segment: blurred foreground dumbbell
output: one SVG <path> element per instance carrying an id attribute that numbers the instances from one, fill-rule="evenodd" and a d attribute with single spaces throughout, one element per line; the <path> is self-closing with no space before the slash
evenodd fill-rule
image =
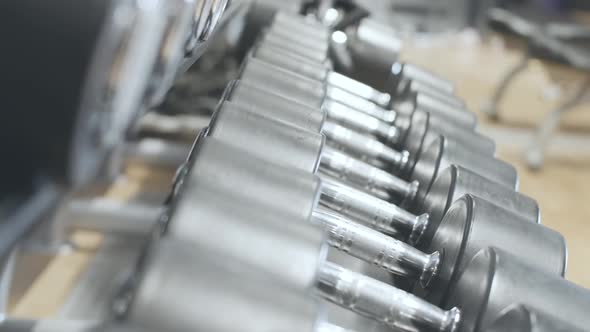
<path id="1" fill-rule="evenodd" d="M 310 297 L 309 289 L 315 288 L 320 296 L 361 314 L 402 329 L 412 326 L 419 329 L 454 330 L 458 316 L 457 311 L 444 312 L 397 289 L 323 261 L 325 243 L 323 232 L 309 220 L 317 194 L 312 193 L 319 183 L 310 173 L 304 178 L 290 178 L 280 181 L 285 175 L 284 168 L 271 164 L 210 138 L 202 139 L 197 144 L 179 180 L 180 185 L 174 190 L 176 194 L 166 218 L 165 238 L 191 243 L 196 248 L 209 248 L 218 253 L 211 258 L 238 270 L 241 285 L 247 285 L 250 277 L 262 278 L 261 282 L 268 281 L 263 287 L 270 287 L 274 282 L 278 286 L 294 290 L 299 296 Z M 187 292 L 186 288 L 175 285 L 180 277 L 190 283 L 195 282 L 184 273 L 166 273 L 160 283 L 142 282 L 131 308 L 132 316 L 139 322 L 148 320 L 154 324 L 167 324 L 163 316 L 154 316 L 154 307 L 168 302 L 161 298 L 178 298 L 179 294 L 169 295 L 170 291 Z M 231 183 L 240 183 L 258 191 L 251 196 L 236 190 Z M 186 272 L 193 259 L 182 259 L 175 264 Z M 291 199 L 292 206 L 275 206 L 271 197 L 286 204 L 285 199 Z M 186 322 L 194 317 L 187 312 L 181 316 Z M 223 261 L 223 257 L 238 259 L 233 263 Z M 415 259 L 409 250 L 405 260 Z M 254 266 L 252 273 L 241 267 Z M 276 320 L 267 320 L 259 324 L 271 324 Z M 199 326 L 201 319 L 188 326 Z M 198 293 L 193 296 L 193 301 L 199 300 Z M 149 270 L 144 278 L 152 278 Z M 312 325 L 307 319 L 300 323 Z M 180 316 L 170 322 L 180 322 Z M 193 253 L 198 256 L 201 251 L 197 250 Z M 221 173 L 227 182 L 219 178 Z M 161 252 L 161 247 L 154 252 Z M 170 268 L 162 270 L 170 272 Z"/>

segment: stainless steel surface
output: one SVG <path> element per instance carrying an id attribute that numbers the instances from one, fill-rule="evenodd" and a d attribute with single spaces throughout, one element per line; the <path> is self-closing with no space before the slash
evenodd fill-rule
<path id="1" fill-rule="evenodd" d="M 376 230 L 408 240 L 412 243 L 418 242 L 428 224 L 428 214 L 417 215 L 408 212 L 395 205 L 382 200 L 361 191 L 345 185 L 328 177 L 323 177 L 320 203 L 336 211 L 355 218 Z"/>
<path id="2" fill-rule="evenodd" d="M 437 252 L 428 255 L 404 243 L 348 219 L 328 209 L 320 207 L 313 211 L 312 219 L 325 227 L 328 235 L 328 244 L 350 255 L 375 265 L 397 275 L 420 281 L 421 286 L 427 287 L 433 277 L 437 275 L 441 255 Z"/>
<path id="3" fill-rule="evenodd" d="M 539 224 L 539 207 L 534 200 L 516 192 L 519 177 L 513 167 L 494 158 L 495 142 L 474 131 L 477 119 L 454 94 L 453 84 L 425 70 L 397 59 L 402 44 L 396 31 L 376 23 L 372 14 L 354 22 L 356 6 L 323 0 L 324 13 L 305 1 L 287 4 L 259 0 L 233 3 L 223 18 L 229 0 L 126 1 L 111 23 L 118 42 L 108 47 L 112 57 L 103 58 L 105 71 L 91 70 L 109 103 L 104 105 L 106 121 L 76 127 L 84 140 L 94 136 L 110 157 L 108 168 L 119 175 L 126 165 L 128 180 L 147 177 L 146 186 L 137 186 L 138 197 L 151 193 L 151 168 L 177 169 L 168 196 L 152 204 L 96 198 L 85 192 L 61 206 L 49 231 L 42 227 L 33 231 L 46 237 L 60 230 L 82 229 L 105 233 L 105 241 L 60 311 L 61 321 L 19 321 L 4 316 L 0 331 L 126 331 L 130 330 L 179 331 L 311 332 L 380 331 L 482 331 L 525 326 L 535 331 L 560 330 L 564 319 L 572 331 L 587 329 L 590 293 L 563 280 L 568 260 L 562 235 Z M 9 224 L 4 233 L 4 259 L 10 262 L 16 246 L 11 234 L 29 224 Z M 74 162 L 75 182 L 83 183 L 94 170 Z M 80 141 L 74 148 L 97 160 L 101 157 L 88 141 Z M 11 264 L 3 265 L 2 302 L 10 289 Z M 173 85 L 174 81 L 207 47 L 212 50 Z M 211 115 L 194 116 L 194 105 Z M 334 27 L 350 19 L 352 23 L 334 32 Z M 226 81 L 232 81 L 222 95 L 221 90 Z M 348 312 L 332 311 L 336 305 Z M 290 6 L 290 14 L 278 9 Z"/>
<path id="4" fill-rule="evenodd" d="M 159 331 L 235 331 L 238 322 L 240 331 L 313 331 L 318 321 L 318 305 L 310 296 L 281 286 L 246 264 L 228 258 L 218 253 L 205 251 L 196 246 L 189 246 L 182 243 L 166 240 L 159 244 L 157 250 L 153 250 L 127 319 L 143 326 L 149 326 Z M 220 312 L 231 313 L 231 319 L 219 314 Z M 259 275 L 260 279 L 255 279 L 254 275 Z"/>
<path id="5" fill-rule="evenodd" d="M 334 303 L 347 307 L 360 314 L 379 321 L 397 330 L 404 331 L 410 331 L 431 329 L 435 331 L 457 331 L 461 313 L 456 307 L 446 312 L 414 296 L 394 287 L 343 268 L 332 263 L 326 263 L 319 269 L 318 286 L 318 292 L 325 298 Z"/>
<path id="6" fill-rule="evenodd" d="M 320 163 L 320 170 L 337 177 L 346 179 L 360 186 L 369 190 L 376 189 L 380 189 L 397 194 L 405 201 L 413 201 L 417 193 L 419 184 L 416 181 L 408 182 L 376 167 L 354 158 L 327 145 L 323 150 Z"/>
<path id="7" fill-rule="evenodd" d="M 478 197 L 467 195 L 454 203 L 448 212 L 429 243 L 424 243 L 420 247 L 428 251 L 440 250 L 445 252 L 441 265 L 439 276 L 432 284 L 431 289 L 417 291 L 431 303 L 442 304 L 450 291 L 456 286 L 457 277 L 469 262 L 480 250 L 490 247 L 501 249 L 509 252 L 520 260 L 533 267 L 540 272 L 560 277 L 565 273 L 567 261 L 567 251 L 564 238 L 558 233 L 542 226 L 523 219 L 519 216 L 503 208 Z"/>
<path id="8" fill-rule="evenodd" d="M 588 290 L 556 276 L 540 272 L 526 263 L 519 260 L 507 252 L 496 249 L 487 249 L 479 253 L 470 263 L 459 277 L 457 285 L 445 305 L 456 305 L 463 308 L 463 315 L 462 327 L 466 329 L 475 329 L 487 326 L 496 318 L 500 312 L 508 306 L 517 303 L 534 308 L 543 312 L 548 312 L 571 324 L 575 328 L 585 330 L 590 322 L 590 318 L 587 313 L 590 306 L 590 294 Z"/>

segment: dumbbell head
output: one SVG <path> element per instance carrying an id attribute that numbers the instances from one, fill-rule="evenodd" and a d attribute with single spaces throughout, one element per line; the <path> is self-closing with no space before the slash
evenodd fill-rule
<path id="1" fill-rule="evenodd" d="M 471 194 L 493 203 L 521 216 L 523 219 L 533 223 L 539 223 L 540 219 L 540 210 L 536 201 L 529 197 L 499 184 L 463 167 L 455 165 L 451 165 L 442 171 L 438 176 L 423 201 L 417 203 L 412 210 L 428 213 L 430 217 L 429 222 L 429 227 L 424 236 L 425 241 L 430 239 L 444 215 L 444 214 L 455 201 L 465 194 Z"/>
<path id="2" fill-rule="evenodd" d="M 502 311 L 498 318 L 489 326 L 485 327 L 483 331 L 490 332 L 570 332 L 581 332 L 582 330 L 577 328 L 569 323 L 551 315 L 552 314 L 543 313 L 533 308 L 518 304 L 510 306 Z"/>
<path id="3" fill-rule="evenodd" d="M 590 325 L 590 318 L 587 311 L 590 306 L 590 291 L 572 283 L 558 276 L 545 273 L 535 268 L 505 251 L 490 248 L 478 253 L 458 277 L 456 284 L 444 306 L 452 306 L 456 305 L 462 308 L 464 313 L 462 327 L 470 331 L 478 331 L 491 324 L 505 308 L 511 305 L 520 304 L 550 314 L 567 322 L 577 329 L 585 330 Z"/>
<path id="4" fill-rule="evenodd" d="M 199 246 L 167 239 L 160 242 L 158 246 L 152 249 L 139 278 L 139 283 L 126 316 L 127 320 L 140 326 L 145 326 L 158 331 L 192 331 L 197 330 L 222 332 L 235 330 L 238 323 L 240 331 L 268 331 L 279 330 L 306 331 L 313 332 L 319 321 L 320 306 L 306 294 L 273 283 L 271 279 L 247 264 Z M 232 319 L 227 319 L 223 312 L 231 314 Z"/>
<path id="5" fill-rule="evenodd" d="M 442 135 L 447 141 L 461 142 L 461 149 L 472 151 L 478 154 L 493 156 L 495 153 L 495 143 L 490 139 L 480 134 L 453 124 L 445 120 L 435 118 L 429 113 L 416 110 L 409 117 L 403 114 L 399 115 L 396 122 L 402 133 L 401 137 L 397 146 L 405 148 L 409 152 L 412 157 L 406 168 L 406 172 L 411 173 L 415 164 L 420 157 L 423 151 L 428 147 Z"/>
<path id="6" fill-rule="evenodd" d="M 428 250 L 438 250 L 442 252 L 442 262 L 438 277 L 428 290 L 417 290 L 431 302 L 441 304 L 448 295 L 448 290 L 452 288 L 457 276 L 475 254 L 490 245 L 510 252 L 543 272 L 558 276 L 563 276 L 566 267 L 567 255 L 565 241 L 559 233 L 534 223 L 524 220 L 519 216 L 501 207 L 474 196 L 466 195 L 456 201 L 446 214 L 430 242 L 421 245 Z"/>
<path id="7" fill-rule="evenodd" d="M 390 78 L 392 66 L 398 57 L 401 47 L 401 41 L 390 28 L 381 24 L 370 18 L 365 18 L 356 26 L 347 32 L 347 40 L 346 45 L 354 64 L 354 68 L 337 68 L 341 72 L 345 72 L 350 76 L 385 92 Z"/>
<path id="8" fill-rule="evenodd" d="M 408 84 L 408 82 L 418 82 L 431 89 L 450 96 L 454 95 L 455 88 L 453 83 L 443 78 L 424 68 L 409 63 L 397 62 L 392 66 L 391 72 L 390 83 L 392 88 L 397 89 L 392 93 L 397 94 L 404 93 L 404 89 Z"/>
<path id="9" fill-rule="evenodd" d="M 311 107 L 317 108 L 321 108 L 324 102 L 325 96 L 325 85 L 322 83 L 273 65 L 267 63 L 252 57 L 248 57 L 244 62 L 240 74 L 240 78 L 249 82 L 255 83 L 264 89 L 268 89 L 292 99 L 294 99 Z"/>
<path id="10" fill-rule="evenodd" d="M 252 54 L 254 57 L 275 65 L 282 67 L 291 71 L 296 72 L 308 77 L 322 82 L 327 81 L 330 72 L 329 67 L 322 63 L 315 62 L 303 56 L 290 52 L 286 49 L 274 44 L 261 42 L 253 47 Z"/>
<path id="11" fill-rule="evenodd" d="M 417 93 L 413 95 L 398 99 L 394 99 L 392 106 L 398 113 L 408 116 L 413 112 L 418 110 L 430 113 L 433 117 L 445 120 L 464 128 L 473 130 L 477 124 L 477 118 L 475 114 L 467 110 L 457 108 L 433 97 L 421 93 Z"/>
<path id="12" fill-rule="evenodd" d="M 212 118 L 208 135 L 230 144 L 246 146 L 251 153 L 264 158 L 271 158 L 280 164 L 314 173 L 319 166 L 320 154 L 324 144 L 324 139 L 323 135 L 268 118 L 262 116 L 229 102 L 222 102 Z"/>
<path id="13" fill-rule="evenodd" d="M 441 90 L 426 83 L 412 79 L 407 79 L 400 82 L 402 84 L 398 86 L 398 92 L 400 97 L 407 96 L 411 96 L 417 93 L 424 94 L 445 102 L 445 103 L 458 109 L 466 109 L 466 106 L 463 100 L 462 100 L 454 94 L 447 91 Z"/>
<path id="14" fill-rule="evenodd" d="M 434 117 L 431 116 L 429 120 L 429 130 L 426 137 L 425 144 L 427 146 L 439 136 L 437 135 L 442 135 L 449 139 L 451 139 L 461 143 L 464 148 L 469 149 L 475 152 L 491 156 L 494 156 L 496 148 L 495 143 L 492 139 L 470 129 L 465 128 L 446 120 Z"/>
<path id="15" fill-rule="evenodd" d="M 260 114 L 272 118 L 276 118 L 287 123 L 315 132 L 320 132 L 326 120 L 326 113 L 319 110 L 300 103 L 292 99 L 288 99 L 271 91 L 261 89 L 254 85 L 244 81 L 231 81 L 227 88 L 221 100 L 228 100 L 234 103 L 251 110 L 256 109 Z"/>
<path id="16" fill-rule="evenodd" d="M 486 155 L 477 154 L 472 151 L 462 149 L 458 143 L 440 136 L 437 140 L 433 141 L 429 147 L 422 153 L 411 174 L 411 178 L 420 182 L 421 187 L 418 194 L 418 199 L 422 201 L 436 178 L 444 169 L 453 164 L 462 166 L 504 186 L 514 189 L 518 187 L 518 176 L 516 170 L 513 166 L 502 161 Z"/>
<path id="17" fill-rule="evenodd" d="M 303 290 L 312 286 L 317 265 L 323 260 L 325 252 L 323 232 L 308 221 L 317 197 L 314 193 L 317 189 L 318 182 L 310 177 L 294 179 L 285 176 L 288 170 L 257 159 L 242 150 L 208 139 L 193 150 L 194 165 L 186 176 L 166 230 L 166 237 L 194 243 L 222 252 L 254 266 L 279 282 Z M 280 187 L 272 181 L 279 181 L 295 187 L 288 192 L 284 193 L 276 190 Z M 232 187 L 227 180 L 241 180 L 240 188 Z M 268 204 L 266 197 L 276 197 L 275 205 Z M 268 250 L 279 243 L 283 249 L 279 251 Z M 244 192 L 247 186 L 248 196 Z"/>
<path id="18" fill-rule="evenodd" d="M 235 161 L 239 153 L 225 151 L 219 146 L 209 147 L 215 153 L 227 155 L 225 162 L 230 166 L 211 165 L 209 174 L 202 171 L 204 147 L 196 147 L 191 157 L 193 166 L 187 175 L 180 196 L 181 202 L 177 204 L 165 234 L 170 238 L 197 244 L 224 254 L 254 267 L 270 280 L 300 291 L 308 289 L 311 280 L 316 280 L 315 288 L 322 297 L 363 315 L 399 327 L 409 324 L 413 326 L 435 326 L 442 331 L 455 331 L 460 312 L 456 310 L 444 312 L 406 293 L 334 265 L 320 262 L 324 255 L 322 243 L 329 243 L 312 230 L 318 230 L 307 220 L 298 217 L 304 207 L 289 207 L 297 211 L 292 216 L 273 208 L 296 203 L 289 195 L 281 194 L 282 191 L 292 191 L 291 186 L 277 186 L 275 177 L 264 179 L 270 172 L 270 162 L 256 159 L 259 168 L 264 166 L 264 171 L 248 172 L 248 166 Z M 241 190 L 228 187 L 222 189 L 218 182 L 227 180 L 235 180 L 242 176 L 245 181 L 258 182 L 259 192 L 246 194 Z M 306 176 L 294 174 L 292 181 L 302 181 Z M 351 246 L 346 244 L 350 252 L 357 252 L 357 242 Z M 308 199 L 317 198 L 311 190 L 307 190 Z M 356 298 L 355 305 L 349 305 L 347 298 Z M 225 175 L 221 181 L 214 178 L 220 174 Z M 301 264 L 311 267 L 302 271 Z M 337 235 L 336 230 L 332 229 L 328 233 Z M 340 241 L 338 235 L 329 239 Z M 414 308 L 409 312 L 404 304 Z M 317 272 L 315 278 L 307 273 Z M 190 206 L 182 204 L 190 199 Z M 400 251 L 400 259 L 407 260 Z M 292 224 L 297 219 L 302 225 Z M 277 172 L 284 176 L 285 169 Z M 258 201 L 262 196 L 265 204 Z M 397 311 L 404 314 L 399 318 Z M 418 315 L 414 310 L 427 316 Z M 406 245 L 407 250 L 414 249 Z M 401 300 L 392 302 L 394 298 Z"/>

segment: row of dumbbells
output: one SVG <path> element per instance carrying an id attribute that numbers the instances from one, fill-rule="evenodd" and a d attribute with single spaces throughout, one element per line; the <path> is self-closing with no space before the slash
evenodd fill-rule
<path id="1" fill-rule="evenodd" d="M 475 122 L 470 114 L 450 104 L 456 97 L 441 98 L 427 111 L 414 107 L 407 115 L 392 109 L 391 104 L 407 101 L 416 105 L 417 96 L 435 94 L 419 91 L 386 94 L 332 71 L 323 57 L 308 57 L 309 40 L 327 43 L 330 34 L 321 26 L 300 17 L 278 13 L 247 55 L 237 80 L 228 86 L 207 129 L 203 130 L 178 174 L 165 214 L 138 271 L 139 278 L 127 297 L 132 299 L 122 314 L 135 323 L 166 330 L 200 329 L 214 331 L 231 330 L 239 320 L 241 331 L 280 330 L 337 331 L 341 328 L 322 318 L 317 298 L 326 300 L 400 331 L 480 331 L 512 329 L 525 331 L 584 330 L 588 322 L 584 314 L 590 306 L 590 292 L 563 280 L 567 257 L 563 236 L 539 224 L 539 208 L 534 200 L 515 191 L 518 179 L 514 167 L 494 158 L 494 144 L 474 130 Z M 382 269 L 398 277 L 388 282 L 379 281 L 324 259 L 328 246 Z M 233 321 L 219 312 L 230 312 L 239 316 Z M 419 134 L 404 128 L 415 128 L 426 122 Z"/>
<path id="2" fill-rule="evenodd" d="M 494 158 L 495 143 L 475 131 L 476 119 L 453 93 L 451 84 L 417 67 L 397 62 L 392 66 L 393 85 L 386 93 L 332 70 L 328 45 L 336 40 L 346 42 L 346 36 L 329 30 L 314 20 L 280 12 L 272 15 L 271 24 L 264 28 L 245 57 L 238 79 L 230 83 L 207 128 L 202 131 L 178 170 L 172 191 L 133 276 L 113 303 L 118 323 L 5 321 L 0 328 L 12 331 L 49 330 L 72 331 L 121 330 L 184 331 L 344 331 L 339 321 L 323 315 L 328 301 L 388 327 L 403 331 L 584 331 L 590 322 L 584 315 L 590 307 L 590 292 L 563 280 L 567 260 L 564 239 L 557 233 L 540 225 L 539 208 L 534 200 L 517 192 L 518 180 L 514 167 Z M 326 257 L 329 247 L 396 277 L 380 281 Z"/>

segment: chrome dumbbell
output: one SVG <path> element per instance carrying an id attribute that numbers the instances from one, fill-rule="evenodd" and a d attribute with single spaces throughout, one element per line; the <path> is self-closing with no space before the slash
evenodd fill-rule
<path id="1" fill-rule="evenodd" d="M 480 328 L 485 329 L 509 306 L 518 304 L 535 309 L 542 315 L 546 313 L 568 323 L 574 328 L 584 330 L 589 322 L 587 310 L 590 306 L 590 294 L 588 290 L 574 284 L 558 276 L 543 272 L 518 259 L 508 252 L 490 248 L 477 254 L 460 274 L 453 289 L 444 300 L 444 306 L 458 305 L 464 309 L 464 324 L 462 328 L 473 330 Z"/>
<path id="2" fill-rule="evenodd" d="M 322 157 L 324 149 L 324 137 L 320 134 L 303 130 L 294 126 L 261 116 L 231 103 L 227 102 L 221 104 L 212 119 L 208 132 L 208 136 L 218 139 L 229 144 L 247 149 L 252 154 L 279 164 L 312 173 L 327 167 L 322 161 Z M 409 236 L 416 240 L 420 237 L 427 222 L 427 215 L 416 216 L 396 206 L 348 185 L 332 179 L 327 175 L 321 175 L 326 180 L 322 197 L 322 201 L 331 207 L 340 209 L 372 223 L 377 229 L 392 233 L 399 233 L 398 227 L 410 232 Z M 330 151 L 329 147 L 325 148 Z"/>
<path id="3" fill-rule="evenodd" d="M 309 106 L 320 108 L 325 107 L 329 118 L 336 119 L 340 122 L 346 121 L 346 125 L 353 127 L 358 130 L 375 133 L 379 133 L 383 136 L 388 136 L 392 139 L 399 136 L 399 131 L 394 127 L 389 127 L 381 122 L 375 123 L 376 119 L 369 116 L 364 116 L 336 102 L 329 102 L 324 105 L 324 99 L 320 96 L 313 98 L 316 102 L 305 102 L 305 96 L 295 95 L 292 93 L 298 87 L 291 84 L 295 80 L 281 81 L 276 83 L 271 79 L 272 75 L 279 75 L 283 77 L 289 73 L 282 73 L 280 68 L 274 67 L 251 61 L 245 66 L 241 76 L 243 81 L 251 82 L 265 89 L 270 89 L 289 98 L 297 100 Z M 476 160 L 482 162 L 486 165 L 491 164 L 497 161 L 491 158 L 486 158 L 482 156 Z M 467 155 L 473 155 L 470 151 L 458 147 L 456 148 L 463 150 L 451 155 L 460 159 L 461 152 Z M 515 169 L 509 170 L 510 166 L 504 166 L 493 172 L 510 172 L 514 173 Z M 305 89 L 311 88 L 312 91 L 319 91 L 313 87 L 313 83 L 302 83 Z M 415 160 L 420 157 L 415 155 L 410 158 Z M 263 71 L 264 75 L 258 77 Z M 451 146 L 452 141 L 448 140 Z M 407 163 L 411 166 L 414 163 Z M 261 68 L 260 72 L 257 68 Z M 411 169 L 407 172 L 411 173 Z M 503 173 L 500 177 L 504 177 Z"/>
<path id="4" fill-rule="evenodd" d="M 378 170 L 374 170 L 366 167 L 363 163 L 355 163 L 351 158 L 340 157 L 335 153 L 331 155 L 326 153 L 325 162 L 326 166 L 339 173 L 345 175 L 343 172 L 348 172 L 350 178 L 357 179 L 354 181 L 365 186 L 373 182 L 381 189 L 390 190 L 403 195 L 405 199 L 412 200 L 412 192 L 415 191 L 416 184 L 408 184 L 402 185 L 398 179 Z M 287 122 L 296 115 L 295 110 L 289 111 L 290 117 L 281 115 L 288 112 L 284 108 L 280 108 L 280 104 L 276 104 L 277 109 L 265 107 L 264 102 L 258 102 L 259 106 L 255 106 L 256 101 L 251 101 L 247 103 L 252 106 L 248 110 L 266 116 L 272 116 L 274 113 L 274 118 Z M 334 136 L 338 135 L 338 131 L 332 131 L 327 125 L 323 131 L 328 138 L 333 137 L 330 141 L 334 141 Z M 490 163 L 486 163 L 485 165 L 489 164 L 493 167 L 500 168 L 495 165 L 504 166 L 510 171 L 510 166 L 502 162 L 492 159 Z M 426 189 L 421 189 L 421 192 L 426 193 L 431 184 L 432 179 L 429 178 L 425 181 Z M 467 159 L 464 163 L 477 169 L 478 164 L 473 161 Z M 239 91 L 239 86 L 234 85 L 228 94 L 232 94 L 232 90 Z M 299 115 L 305 121 L 309 121 L 309 117 Z M 233 100 L 238 103 L 242 98 L 236 97 Z M 366 144 L 368 151 L 371 144 Z M 349 163 L 349 168 L 343 163 Z M 235 128 L 236 133 L 241 129 Z M 484 194 L 485 198 L 491 196 Z M 436 174 L 431 174 L 433 179 Z M 345 140 L 337 140 L 338 143 Z M 357 142 L 359 140 L 347 140 Z M 236 91 L 237 96 L 241 94 Z M 301 113 L 305 115 L 309 113 Z M 478 167 L 481 171 L 482 167 Z M 420 166 L 424 165 L 421 162 Z"/>
<path id="5" fill-rule="evenodd" d="M 453 277 L 477 251 L 490 245 L 515 252 L 520 258 L 528 260 L 538 268 L 559 275 L 564 273 L 566 257 L 564 239 L 557 233 L 522 218 L 518 215 L 479 198 L 468 196 L 455 203 L 446 215 L 439 228 L 433 228 L 434 236 L 433 241 L 425 240 L 421 245 L 428 248 L 427 252 L 434 252 L 438 250 L 444 250 L 446 254 L 440 266 L 441 272 L 435 279 L 438 285 L 426 290 L 431 301 L 435 301 L 436 297 L 444 294 L 446 289 L 451 283 Z M 320 190 L 320 202 L 338 210 L 345 206 L 358 207 L 353 203 L 349 203 L 362 196 L 341 185 L 327 178 L 323 178 L 325 187 Z M 372 210 L 376 213 L 371 216 L 352 214 L 356 217 L 375 222 L 379 221 L 378 210 Z M 392 234 L 392 230 L 369 224 L 373 228 Z M 337 228 L 337 224 L 329 224 L 334 221 L 329 219 L 324 224 Z M 346 241 L 342 242 L 336 245 L 346 248 Z M 421 241 L 413 237 L 411 232 L 410 240 Z M 243 143 L 242 148 L 248 149 L 248 145 Z M 275 198 L 278 194 L 267 196 Z M 424 265 L 418 265 L 424 270 Z M 352 234 L 353 230 L 346 230 Z M 400 272 L 393 269 L 392 272 Z M 347 228 L 341 226 L 343 230 Z"/>
<path id="6" fill-rule="evenodd" d="M 447 119 L 435 116 L 420 109 L 413 109 L 408 112 L 401 112 L 394 110 L 388 112 L 384 109 L 375 111 L 369 111 L 369 113 L 379 117 L 390 125 L 395 126 L 400 132 L 399 137 L 395 143 L 397 147 L 403 146 L 405 142 L 419 141 L 426 140 L 422 145 L 427 145 L 437 134 L 443 134 L 448 137 L 464 142 L 466 147 L 485 153 L 494 154 L 496 146 L 492 140 L 471 130 L 455 124 Z M 251 56 L 271 64 L 325 83 L 331 89 L 329 93 L 330 97 L 340 101 L 350 99 L 348 94 L 352 93 L 365 99 L 358 102 L 352 101 L 356 109 L 363 110 L 367 109 L 372 110 L 376 108 L 369 99 L 379 99 L 386 100 L 390 99 L 389 95 L 380 92 L 364 84 L 337 73 L 331 71 L 321 64 L 310 63 L 279 48 L 262 43 L 251 51 Z M 409 151 L 414 153 L 419 152 L 419 148 Z M 416 129 L 424 127 L 423 132 Z M 424 114 L 414 116 L 416 112 Z M 419 100 L 424 99 L 419 95 Z"/>
<path id="7" fill-rule="evenodd" d="M 475 196 L 465 195 L 454 203 L 445 215 L 443 219 L 434 232 L 431 239 L 424 237 L 425 242 L 417 246 L 428 251 L 435 250 L 444 251 L 440 272 L 437 279 L 433 281 L 428 290 L 419 286 L 414 289 L 415 293 L 428 299 L 430 303 L 442 304 L 444 298 L 453 287 L 458 274 L 462 272 L 470 260 L 481 250 L 489 247 L 493 247 L 509 252 L 519 259 L 538 270 L 556 276 L 563 277 L 567 263 L 567 251 L 564 238 L 557 232 L 536 223 L 531 222 L 510 211 Z"/>
<path id="8" fill-rule="evenodd" d="M 420 326 L 446 330 L 455 328 L 458 311 L 446 313 L 390 286 L 341 268 L 333 264 L 323 262 L 322 255 L 324 243 L 323 232 L 306 219 L 297 217 L 302 213 L 300 209 L 291 208 L 295 215 L 273 204 L 267 205 L 257 203 L 257 195 L 236 196 L 236 187 L 228 191 L 227 183 L 211 177 L 205 170 L 208 166 L 216 175 L 223 174 L 230 180 L 238 176 L 248 180 L 243 185 L 253 184 L 252 189 L 259 193 L 273 194 L 272 188 L 243 174 L 251 169 L 244 164 L 220 163 L 214 161 L 226 154 L 226 160 L 254 160 L 251 156 L 235 148 L 224 149 L 222 144 L 208 138 L 196 145 L 195 150 L 191 154 L 190 166 L 187 171 L 173 208 L 168 216 L 165 236 L 170 239 L 192 243 L 197 253 L 201 247 L 214 249 L 219 253 L 213 256 L 215 261 L 225 262 L 220 257 L 232 257 L 243 264 L 230 264 L 233 268 L 252 265 L 254 272 L 244 271 L 239 274 L 242 284 L 255 274 L 259 274 L 269 283 L 297 290 L 298 294 L 309 294 L 310 287 L 316 289 L 317 294 L 361 314 L 401 328 L 406 324 L 415 328 Z M 285 177 L 284 169 L 280 169 L 274 177 L 271 171 L 273 165 L 259 159 L 255 170 L 263 178 L 270 176 L 274 184 L 277 176 Z M 139 294 L 153 294 L 148 302 L 152 305 L 163 302 L 157 299 L 164 295 L 148 291 L 144 293 L 140 289 Z M 352 296 L 357 299 L 355 307 L 342 299 Z M 181 266 L 187 266 L 191 259 L 183 259 Z M 138 304 L 143 295 L 136 295 L 134 303 Z M 143 309 L 145 313 L 153 312 L 153 306 L 147 306 L 150 310 Z M 227 188 L 218 187 L 223 182 Z M 280 200 L 283 196 L 274 196 Z"/>
<path id="9" fill-rule="evenodd" d="M 437 185 L 424 197 L 424 201 L 416 200 L 414 194 L 417 189 L 417 183 L 406 183 L 402 180 L 390 174 L 341 153 L 326 151 L 322 157 L 322 161 L 331 174 L 345 178 L 374 193 L 372 189 L 383 190 L 402 198 L 408 206 L 412 206 L 415 212 L 425 211 L 429 213 L 433 224 L 437 224 L 453 201 L 467 192 L 499 204 L 531 220 L 539 220 L 539 210 L 535 201 L 527 197 L 464 168 L 459 166 L 460 174 L 442 176 Z M 348 140 L 339 139 L 339 133 L 347 130 L 324 124 L 324 117 L 312 109 L 248 85 L 243 82 L 235 82 L 228 87 L 225 97 L 233 102 L 241 105 L 258 114 L 280 120 L 313 131 L 319 131 L 325 134 L 330 144 L 346 146 L 348 141 L 360 143 L 361 139 L 356 136 Z M 371 144 L 354 144 L 361 146 L 353 151 L 357 155 L 376 147 Z"/>
<path id="10" fill-rule="evenodd" d="M 405 113 L 418 109 L 425 110 L 444 118 L 450 119 L 468 128 L 473 128 L 477 122 L 474 114 L 465 110 L 464 104 L 451 94 L 440 91 L 430 83 L 437 81 L 445 81 L 424 70 L 415 66 L 398 62 L 395 62 L 385 69 L 384 73 L 391 73 L 394 85 L 403 84 L 402 93 L 378 93 L 362 90 L 368 92 L 367 97 L 382 107 L 391 107 L 392 103 L 384 103 L 384 98 L 388 99 L 396 104 L 402 106 L 399 111 Z M 307 25 L 307 21 L 291 23 L 287 25 L 291 32 L 286 34 L 285 22 L 275 21 L 271 25 L 266 33 L 259 42 L 283 50 L 290 55 L 295 55 L 298 60 L 307 59 L 306 63 L 313 63 L 325 65 L 329 65 L 330 61 L 324 48 L 329 39 L 320 33 L 321 28 L 308 31 L 302 27 Z M 407 101 L 401 104 L 400 99 Z"/>

